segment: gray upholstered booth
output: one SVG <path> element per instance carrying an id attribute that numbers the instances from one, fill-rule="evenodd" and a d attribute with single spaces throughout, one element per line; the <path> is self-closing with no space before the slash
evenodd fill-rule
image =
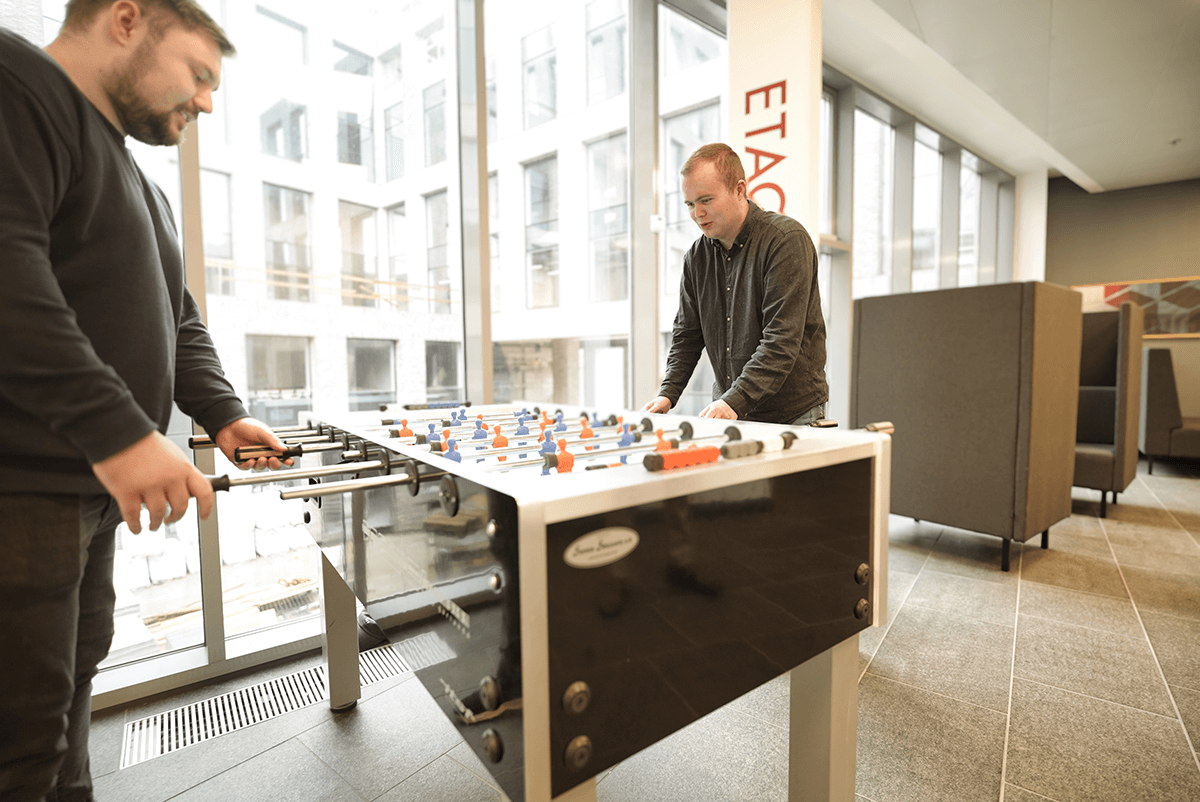
<path id="1" fill-rule="evenodd" d="M 1135 477 L 1137 467 L 1141 385 L 1142 335 L 1144 328 L 1144 312 L 1139 306 L 1125 301 L 1118 310 L 1094 312 L 1083 315 L 1083 325 L 1078 416 L 1075 456 L 1074 486 L 1101 490 L 1101 517 L 1106 517 L 1106 493 L 1113 492 L 1113 502 Z"/>
<path id="2" fill-rule="evenodd" d="M 1154 456 L 1187 457 L 1200 458 L 1200 417 L 1183 417 L 1181 411 L 1170 349 L 1156 348 L 1148 350 L 1147 357 L 1146 408 L 1143 450 L 1147 454 L 1149 471 L 1152 472 Z"/>
<path id="3" fill-rule="evenodd" d="M 1002 537 L 1002 569 L 1008 570 L 1010 541 L 1025 541 L 1040 532 L 1046 548 L 1049 526 L 1070 516 L 1082 322 L 1082 296 L 1071 290 L 1039 281 L 861 299 L 855 302 L 850 414 L 852 427 L 885 420 L 894 422 L 892 462 L 892 513 Z"/>

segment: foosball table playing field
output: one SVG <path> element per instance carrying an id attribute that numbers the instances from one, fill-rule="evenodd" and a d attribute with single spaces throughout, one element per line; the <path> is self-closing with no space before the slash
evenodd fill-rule
<path id="1" fill-rule="evenodd" d="M 781 674 L 791 672 L 790 800 L 854 800 L 859 631 L 885 621 L 890 444 L 887 424 L 851 431 L 620 411 L 605 415 L 576 407 L 517 403 L 503 405 L 393 405 L 380 411 L 301 416 L 301 426 L 277 431 L 297 465 L 274 474 L 212 479 L 218 489 L 263 482 L 286 482 L 280 497 L 304 499 L 304 522 L 323 554 L 323 604 L 331 707 L 350 709 L 359 697 L 358 607 L 383 625 L 431 614 L 449 657 L 415 673 L 512 801 L 594 800 L 596 775 Z"/>

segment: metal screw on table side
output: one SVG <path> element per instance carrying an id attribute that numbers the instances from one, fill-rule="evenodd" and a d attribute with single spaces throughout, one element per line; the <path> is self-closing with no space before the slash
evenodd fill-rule
<path id="1" fill-rule="evenodd" d="M 582 769 L 591 759 L 593 748 L 590 739 L 585 735 L 580 735 L 570 741 L 567 747 L 564 757 L 567 767 L 575 770 Z"/>
<path id="2" fill-rule="evenodd" d="M 855 575 L 856 582 L 861 585 L 865 585 L 869 583 L 871 575 L 871 570 L 869 564 L 863 563 L 857 569 Z"/>
<path id="3" fill-rule="evenodd" d="M 479 688 L 480 700 L 486 710 L 490 711 L 499 708 L 501 692 L 498 682 L 491 676 L 485 676 L 480 682 Z"/>
<path id="4" fill-rule="evenodd" d="M 502 739 L 494 729 L 488 728 L 482 735 L 482 746 L 485 754 L 490 762 L 497 763 L 502 759 L 504 751 Z"/>
<path id="5" fill-rule="evenodd" d="M 457 514 L 459 507 L 459 499 L 456 484 L 453 477 L 449 476 L 444 476 L 440 483 L 439 493 L 442 510 L 447 516 L 452 518 Z"/>
<path id="6" fill-rule="evenodd" d="M 870 613 L 871 606 L 869 601 L 865 599 L 860 599 L 856 604 L 854 612 L 856 618 L 862 620 L 867 618 Z"/>
<path id="7" fill-rule="evenodd" d="M 490 519 L 487 523 L 485 529 L 486 536 L 491 540 L 496 537 L 498 530 L 498 526 L 495 519 Z"/>
<path id="8" fill-rule="evenodd" d="M 591 696 L 590 687 L 584 681 L 576 681 L 567 688 L 562 697 L 562 705 L 565 712 L 571 715 L 578 715 L 583 713 L 590 704 Z"/>
<path id="9" fill-rule="evenodd" d="M 493 573 L 490 577 L 488 581 L 489 588 L 494 592 L 498 593 L 503 588 L 503 581 L 502 576 L 498 573 Z"/>

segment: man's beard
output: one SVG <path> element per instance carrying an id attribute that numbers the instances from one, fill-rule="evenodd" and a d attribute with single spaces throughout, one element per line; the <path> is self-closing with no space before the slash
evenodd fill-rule
<path id="1" fill-rule="evenodd" d="M 139 46 L 139 50 L 108 92 L 114 111 L 126 134 L 144 143 L 157 146 L 176 145 L 182 140 L 182 129 L 178 134 L 171 130 L 170 118 L 174 111 L 156 112 L 136 90 L 136 80 L 154 67 L 154 61 L 151 42 L 144 42 Z"/>

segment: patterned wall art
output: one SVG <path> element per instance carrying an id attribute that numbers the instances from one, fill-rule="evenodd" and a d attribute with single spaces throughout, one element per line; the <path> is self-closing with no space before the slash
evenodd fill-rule
<path id="1" fill-rule="evenodd" d="M 1083 309 L 1085 313 L 1119 308 L 1128 299 L 1142 307 L 1145 314 L 1145 338 L 1200 338 L 1200 277 L 1181 278 L 1122 282 L 1072 287 L 1083 295 Z"/>

